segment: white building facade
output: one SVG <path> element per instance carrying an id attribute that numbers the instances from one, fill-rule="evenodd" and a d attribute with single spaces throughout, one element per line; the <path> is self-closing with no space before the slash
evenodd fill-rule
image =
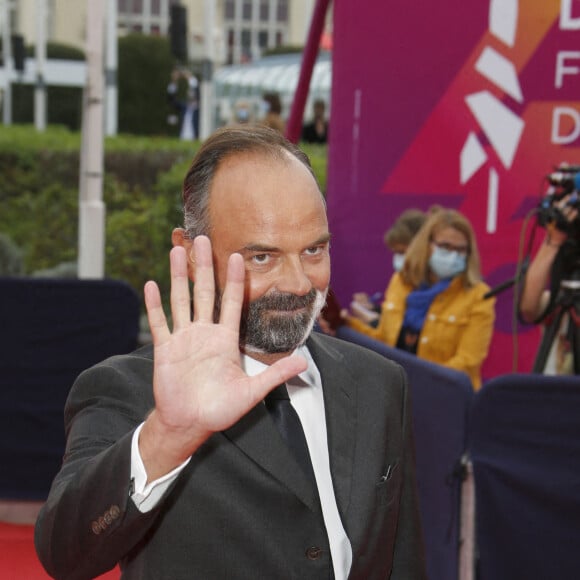
<path id="1" fill-rule="evenodd" d="M 304 46 L 314 6 L 316 0 L 117 0 L 117 26 L 119 34 L 135 32 L 158 35 L 169 35 L 171 23 L 171 5 L 175 3 L 183 5 L 187 12 L 188 52 L 190 60 L 200 60 L 205 57 L 206 35 L 204 20 L 208 3 L 212 2 L 212 10 L 215 19 L 213 31 L 214 57 L 216 66 L 227 64 L 238 64 L 259 59 L 266 50 L 288 45 Z M 68 44 L 84 49 L 86 36 L 86 0 L 0 0 L 11 5 L 12 31 L 23 35 L 27 45 L 35 44 L 35 12 L 39 1 L 45 2 L 47 9 L 47 41 Z"/>

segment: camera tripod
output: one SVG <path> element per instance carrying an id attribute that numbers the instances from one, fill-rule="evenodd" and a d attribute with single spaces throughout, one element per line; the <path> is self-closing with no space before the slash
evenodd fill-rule
<path id="1" fill-rule="evenodd" d="M 580 280 L 576 279 L 569 280 L 561 280 L 559 292 L 553 306 L 546 316 L 548 320 L 543 335 L 533 366 L 532 373 L 543 373 L 550 353 L 555 341 L 560 333 L 563 320 L 568 326 L 565 333 L 573 358 L 573 371 L 575 375 L 580 375 Z M 568 313 L 567 322 L 563 317 Z"/>

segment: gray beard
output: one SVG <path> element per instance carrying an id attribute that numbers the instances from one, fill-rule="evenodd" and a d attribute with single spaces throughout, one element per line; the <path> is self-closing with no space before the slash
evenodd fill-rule
<path id="1" fill-rule="evenodd" d="M 312 288 L 310 292 L 303 296 L 278 292 L 262 296 L 246 305 L 242 314 L 240 329 L 240 348 L 245 352 L 255 352 L 273 354 L 291 352 L 306 342 L 326 301 L 327 290 L 322 292 Z M 218 297 L 216 304 L 218 312 L 221 301 Z M 305 309 L 301 312 L 293 312 L 299 309 Z"/>

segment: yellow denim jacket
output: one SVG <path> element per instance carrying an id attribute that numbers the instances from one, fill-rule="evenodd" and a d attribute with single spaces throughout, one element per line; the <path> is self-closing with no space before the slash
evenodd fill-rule
<path id="1" fill-rule="evenodd" d="M 467 373 L 475 390 L 481 387 L 481 365 L 487 356 L 492 336 L 495 316 L 495 299 L 484 299 L 483 295 L 490 289 L 485 283 L 481 282 L 470 288 L 465 288 L 460 277 L 456 277 L 447 288 L 436 297 L 428 310 L 419 338 L 417 353 L 418 357 Z M 374 328 L 353 317 L 348 319 L 348 325 L 356 330 L 385 343 L 390 346 L 395 346 L 403 323 L 407 297 L 413 288 L 405 283 L 397 272 L 392 278 L 386 291 L 378 326 Z"/>

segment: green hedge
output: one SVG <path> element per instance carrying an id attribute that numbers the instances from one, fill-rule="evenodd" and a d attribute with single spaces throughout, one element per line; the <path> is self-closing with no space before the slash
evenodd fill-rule
<path id="1" fill-rule="evenodd" d="M 140 135 L 169 135 L 177 130 L 166 122 L 170 111 L 167 98 L 167 87 L 170 77 L 170 73 L 175 63 L 174 58 L 171 54 L 169 43 L 166 37 L 149 36 L 141 34 L 133 34 L 119 38 L 118 49 L 119 60 L 118 65 L 119 117 L 119 132 Z"/>
<path id="2" fill-rule="evenodd" d="M 143 284 L 149 279 L 155 279 L 160 285 L 163 295 L 167 298 L 169 287 L 168 255 L 171 231 L 182 223 L 181 202 L 181 187 L 183 178 L 200 143 L 188 143 L 169 138 L 122 136 L 105 140 L 105 173 L 103 197 L 106 205 L 106 276 L 127 281 L 141 296 Z M 25 273 L 31 275 L 38 271 L 53 270 L 63 264 L 76 261 L 78 248 L 78 200 L 80 135 L 61 127 L 51 127 L 41 134 L 29 126 L 2 127 L 0 134 L 0 231 L 21 249 Z M 326 148 L 321 146 L 304 146 L 304 150 L 310 155 L 314 169 L 324 190 L 326 181 Z"/>

